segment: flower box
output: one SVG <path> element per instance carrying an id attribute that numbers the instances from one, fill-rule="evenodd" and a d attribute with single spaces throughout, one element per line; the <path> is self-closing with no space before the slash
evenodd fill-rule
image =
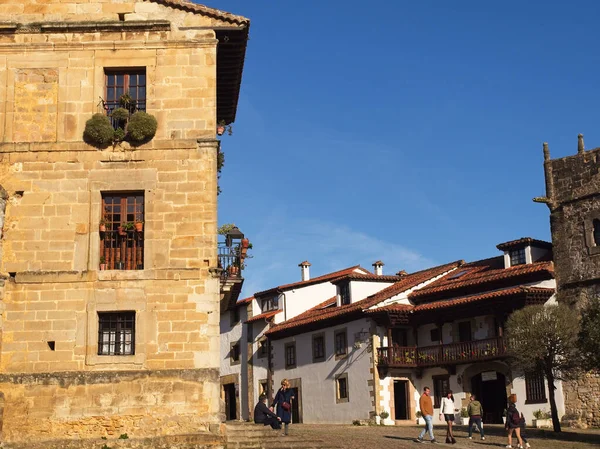
<path id="1" fill-rule="evenodd" d="M 533 426 L 536 428 L 547 428 L 552 427 L 552 420 L 550 419 L 533 419 Z"/>

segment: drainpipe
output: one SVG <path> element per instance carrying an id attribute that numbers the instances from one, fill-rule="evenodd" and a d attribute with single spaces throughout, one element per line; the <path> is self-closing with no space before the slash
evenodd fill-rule
<path id="1" fill-rule="evenodd" d="M 287 304 L 286 293 L 284 292 L 278 291 L 278 295 L 279 294 L 283 295 L 283 304 L 284 318 L 284 322 L 287 321 Z"/>

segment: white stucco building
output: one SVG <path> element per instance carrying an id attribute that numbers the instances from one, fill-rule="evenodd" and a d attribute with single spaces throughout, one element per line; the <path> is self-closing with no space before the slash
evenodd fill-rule
<path id="1" fill-rule="evenodd" d="M 227 338 L 247 340 L 246 378 L 247 391 L 242 391 L 249 411 L 263 391 L 272 397 L 282 379 L 287 378 L 295 390 L 297 400 L 293 405 L 293 421 L 309 423 L 348 423 L 358 419 L 370 419 L 384 411 L 389 413 L 387 424 L 414 423 L 418 409 L 418 399 L 425 385 L 431 388 L 436 408 L 448 389 L 453 391 L 458 409 L 465 406 L 471 393 L 476 394 L 484 406 L 484 422 L 500 423 L 508 394 L 517 393 L 518 408 L 530 422 L 536 409 L 549 410 L 547 387 L 542 376 L 524 377 L 510 370 L 503 333 L 505 320 L 513 311 L 526 305 L 551 302 L 555 291 L 551 243 L 525 238 L 497 246 L 504 254 L 488 259 L 468 263 L 458 261 L 410 274 L 401 272 L 394 276 L 383 276 L 381 262 L 374 263 L 374 274 L 357 266 L 310 280 L 307 264 L 300 264 L 305 280 L 259 292 L 240 306 L 247 310 L 246 331 L 230 331 Z M 561 384 L 555 392 L 560 416 L 565 412 Z M 222 355 L 227 349 L 229 343 L 222 343 Z M 436 410 L 433 421 L 440 419 Z"/>

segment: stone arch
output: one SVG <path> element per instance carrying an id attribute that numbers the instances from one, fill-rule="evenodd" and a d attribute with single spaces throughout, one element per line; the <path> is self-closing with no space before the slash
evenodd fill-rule
<path id="1" fill-rule="evenodd" d="M 489 371 L 495 371 L 504 375 L 506 380 L 506 386 L 507 396 L 511 393 L 513 377 L 510 367 L 505 363 L 497 361 L 489 361 L 491 362 L 478 363 L 468 366 L 463 372 L 461 376 L 463 391 L 467 393 L 472 392 L 471 379 L 478 374 Z"/>

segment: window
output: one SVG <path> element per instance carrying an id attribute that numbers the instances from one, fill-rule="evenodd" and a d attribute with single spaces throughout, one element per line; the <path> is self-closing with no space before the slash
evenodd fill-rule
<path id="1" fill-rule="evenodd" d="M 312 346 L 313 362 L 319 362 L 325 360 L 325 338 L 324 334 L 319 334 L 317 335 L 313 335 L 312 340 Z"/>
<path id="2" fill-rule="evenodd" d="M 449 376 L 442 375 L 444 376 L 432 376 L 433 384 L 434 404 L 434 408 L 439 408 L 441 404 L 441 399 L 446 395 L 449 390 Z"/>
<path id="3" fill-rule="evenodd" d="M 296 347 L 295 342 L 293 342 L 285 344 L 285 368 L 288 369 L 295 368 L 296 366 Z"/>
<path id="4" fill-rule="evenodd" d="M 526 404 L 547 403 L 546 390 L 545 386 L 544 377 L 540 372 L 536 374 L 528 374 L 525 376 L 526 396 Z"/>
<path id="5" fill-rule="evenodd" d="M 600 246 L 600 220 L 598 219 L 594 219 L 592 223 L 593 225 L 593 237 L 594 245 L 596 246 Z"/>
<path id="6" fill-rule="evenodd" d="M 265 358 L 268 354 L 268 341 L 265 339 L 258 341 L 258 349 L 257 354 L 258 358 Z"/>
<path id="7" fill-rule="evenodd" d="M 438 343 L 440 342 L 440 329 L 436 327 L 437 328 L 431 329 L 430 334 L 431 342 Z"/>
<path id="8" fill-rule="evenodd" d="M 274 297 L 267 298 L 262 300 L 261 303 L 261 310 L 263 313 L 269 311 L 278 309 L 278 296 L 274 296 Z"/>
<path id="9" fill-rule="evenodd" d="M 128 93 L 134 102 L 132 110 L 137 110 L 146 111 L 146 72 L 145 68 L 134 68 L 121 70 L 113 69 L 105 69 L 105 107 L 108 112 L 120 106 L 119 99 L 123 94 Z"/>
<path id="10" fill-rule="evenodd" d="M 116 269 L 123 270 L 136 270 L 143 269 L 144 253 L 144 192 L 118 193 L 108 192 L 102 194 L 102 208 L 104 212 L 100 222 L 105 227 L 105 231 L 100 230 L 100 265 L 105 264 L 107 269 L 112 270 Z"/>
<path id="11" fill-rule="evenodd" d="M 336 403 L 342 403 L 349 402 L 348 381 L 348 377 L 347 372 L 339 375 L 335 377 L 336 389 Z"/>
<path id="12" fill-rule="evenodd" d="M 471 323 L 470 321 L 466 321 L 458 323 L 458 334 L 459 342 L 468 342 L 472 340 L 472 336 Z"/>
<path id="13" fill-rule="evenodd" d="M 230 311 L 230 325 L 233 326 L 239 322 L 240 320 L 240 312 L 238 307 L 237 306 L 233 306 L 235 307 L 231 310 Z"/>
<path id="14" fill-rule="evenodd" d="M 267 394 L 267 380 L 259 380 L 259 395 L 263 394 Z"/>
<path id="15" fill-rule="evenodd" d="M 235 342 L 237 343 L 232 343 L 230 349 L 230 364 L 240 364 L 241 347 L 239 342 Z"/>
<path id="16" fill-rule="evenodd" d="M 347 353 L 347 333 L 345 329 L 334 332 L 336 333 L 334 334 L 335 348 L 335 353 L 336 357 L 344 357 Z"/>
<path id="17" fill-rule="evenodd" d="M 350 289 L 350 284 L 349 282 L 345 282 L 339 285 L 340 303 L 341 305 L 345 305 L 350 304 L 351 300 Z"/>
<path id="18" fill-rule="evenodd" d="M 511 267 L 514 266 L 524 264 L 526 263 L 525 248 L 520 248 L 522 249 L 517 249 L 509 251 L 510 257 L 510 263 Z"/>
<path id="19" fill-rule="evenodd" d="M 135 312 L 130 311 L 128 312 L 98 312 L 99 321 L 98 334 L 98 355 L 135 355 Z"/>
<path id="20" fill-rule="evenodd" d="M 468 270 L 461 270 L 463 271 L 458 271 L 458 272 L 450 276 L 448 279 L 457 279 L 463 276 L 464 275 L 470 271 Z"/>

